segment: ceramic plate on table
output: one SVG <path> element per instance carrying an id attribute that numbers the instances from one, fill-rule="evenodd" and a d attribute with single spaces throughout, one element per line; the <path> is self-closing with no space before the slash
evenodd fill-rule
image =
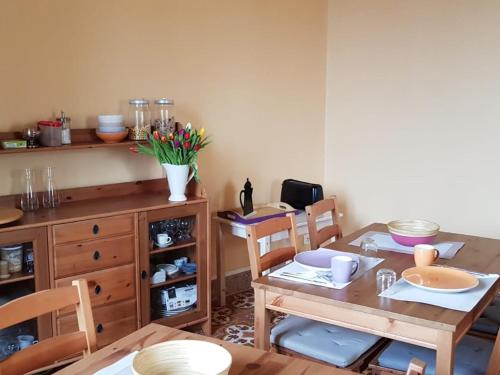
<path id="1" fill-rule="evenodd" d="M 325 249 L 317 249 L 319 250 L 314 250 L 302 252 L 298 254 L 294 257 L 294 261 L 304 267 L 312 270 L 321 271 L 330 271 L 331 267 L 331 258 L 335 256 L 340 255 L 337 251 Z M 352 254 L 353 258 L 357 258 L 356 254 Z"/>
<path id="2" fill-rule="evenodd" d="M 434 292 L 447 293 L 457 293 L 470 290 L 478 286 L 479 282 L 477 278 L 470 274 L 464 271 L 450 268 L 429 266 L 423 267 L 412 267 L 402 272 L 402 278 L 407 282 L 415 287 Z"/>

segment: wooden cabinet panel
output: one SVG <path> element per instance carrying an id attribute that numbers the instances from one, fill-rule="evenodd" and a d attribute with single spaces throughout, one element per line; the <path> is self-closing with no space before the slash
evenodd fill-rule
<path id="1" fill-rule="evenodd" d="M 55 277 L 59 278 L 80 273 L 84 273 L 134 262 L 134 239 L 133 235 L 121 237 L 114 237 L 92 241 L 81 243 L 54 246 L 54 251 Z"/>
<path id="2" fill-rule="evenodd" d="M 97 346 L 101 347 L 105 346 L 130 333 L 137 329 L 136 300 L 128 300 L 119 303 L 98 307 L 93 309 L 94 325 L 96 330 Z M 75 313 L 57 318 L 57 334 L 63 334 L 73 332 L 79 330 Z"/>
<path id="3" fill-rule="evenodd" d="M 80 279 L 86 279 L 88 283 L 90 297 L 92 306 L 94 307 L 127 299 L 134 299 L 136 294 L 135 277 L 135 264 L 130 264 L 113 268 L 75 276 L 62 279 L 56 280 L 56 287 L 69 286 L 73 280 Z M 68 308 L 59 312 L 60 313 L 70 312 L 72 308 Z"/>
<path id="4" fill-rule="evenodd" d="M 129 234 L 133 232 L 134 228 L 134 219 L 133 215 L 122 215 L 118 216 L 108 217 L 80 221 L 71 223 L 54 225 L 53 228 L 54 245 L 65 243 L 90 240 L 111 236 Z"/>

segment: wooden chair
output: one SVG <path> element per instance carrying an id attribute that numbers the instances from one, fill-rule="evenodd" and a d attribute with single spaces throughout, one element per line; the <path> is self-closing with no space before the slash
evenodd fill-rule
<path id="1" fill-rule="evenodd" d="M 324 243 L 334 237 L 337 239 L 342 238 L 342 230 L 340 225 L 337 201 L 335 197 L 331 197 L 317 202 L 312 205 L 306 207 L 307 220 L 311 249 L 313 250 L 319 248 Z M 318 230 L 316 220 L 321 215 L 326 213 L 331 212 L 333 224 Z"/>
<path id="2" fill-rule="evenodd" d="M 297 238 L 294 214 L 289 214 L 285 217 L 273 218 L 260 223 L 247 226 L 247 241 L 252 278 L 255 279 L 261 276 L 264 271 L 290 260 L 297 254 Z M 308 330 L 317 330 L 313 332 L 333 331 L 331 338 L 342 340 L 342 338 L 354 331 L 323 323 L 296 317 L 287 317 L 276 325 L 273 331 L 276 329 L 282 333 L 276 334 L 282 337 L 283 332 L 292 335 L 298 332 L 304 332 L 299 326 L 305 321 Z M 273 249 L 265 255 L 261 256 L 258 240 L 260 239 L 285 230 L 289 232 L 290 246 Z M 373 345 L 364 352 L 360 352 L 357 358 L 348 368 L 354 371 L 358 371 L 365 367 L 371 358 L 374 356 L 377 349 L 382 346 L 384 340 L 377 341 L 376 336 L 373 340 Z M 273 346 L 277 352 L 294 357 L 303 358 L 325 364 L 337 366 L 333 363 L 315 358 L 308 354 L 300 353 L 273 343 Z M 316 346 L 322 345 L 322 341 L 316 340 L 312 340 L 309 346 L 310 351 L 314 352 Z M 305 339 L 307 335 L 301 335 L 300 340 Z M 361 350 L 353 346 L 354 350 Z M 353 334 L 366 335 L 361 333 L 355 333 Z M 302 322 L 297 323 L 298 318 Z M 288 330 L 288 326 L 293 327 Z"/>
<path id="3" fill-rule="evenodd" d="M 426 366 L 425 362 L 415 358 L 413 358 L 410 362 L 406 375 L 424 375 Z"/>
<path id="4" fill-rule="evenodd" d="M 40 291 L 9 302 L 0 307 L 0 330 L 8 327 L 69 306 L 75 306 L 78 323 L 79 331 L 49 338 L 15 353 L 0 363 L 0 375 L 16 375 L 25 374 L 31 371 L 53 365 L 57 361 L 76 354 L 88 355 L 96 349 L 96 338 L 89 294 L 86 280 L 74 280 L 71 286 Z"/>

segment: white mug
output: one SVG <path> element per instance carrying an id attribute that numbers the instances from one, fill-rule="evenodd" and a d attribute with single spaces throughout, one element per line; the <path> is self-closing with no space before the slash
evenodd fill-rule
<path id="1" fill-rule="evenodd" d="M 158 246 L 163 247 L 168 245 L 172 240 L 170 236 L 168 234 L 164 233 L 159 233 L 161 234 L 157 234 L 157 242 Z"/>

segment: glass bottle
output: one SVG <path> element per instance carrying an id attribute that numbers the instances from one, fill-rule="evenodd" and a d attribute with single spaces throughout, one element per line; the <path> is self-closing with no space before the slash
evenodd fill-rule
<path id="1" fill-rule="evenodd" d="M 130 128 L 129 133 L 129 138 L 132 140 L 146 140 L 148 137 L 148 135 L 151 131 L 151 116 L 149 106 L 149 100 L 143 99 L 133 99 L 129 101 L 129 115 L 128 124 Z"/>
<path id="2" fill-rule="evenodd" d="M 163 98 L 155 100 L 154 117 L 154 121 L 155 129 L 162 135 L 167 135 L 175 131 L 175 122 L 173 110 L 174 108 L 174 100 L 166 98 Z"/>
<path id="3" fill-rule="evenodd" d="M 33 211 L 39 209 L 39 202 L 37 194 L 35 190 L 34 174 L 31 168 L 26 168 L 24 172 L 23 179 L 23 191 L 21 195 L 21 207 L 23 211 Z"/>
<path id="4" fill-rule="evenodd" d="M 66 116 L 64 112 L 62 110 L 61 113 L 61 117 L 56 119 L 58 121 L 62 123 L 62 127 L 61 134 L 62 144 L 71 144 L 71 118 Z"/>
<path id="5" fill-rule="evenodd" d="M 54 208 L 59 206 L 60 202 L 58 191 L 56 190 L 55 183 L 55 167 L 46 167 L 45 182 L 46 189 L 43 194 L 43 206 L 46 208 Z"/>

